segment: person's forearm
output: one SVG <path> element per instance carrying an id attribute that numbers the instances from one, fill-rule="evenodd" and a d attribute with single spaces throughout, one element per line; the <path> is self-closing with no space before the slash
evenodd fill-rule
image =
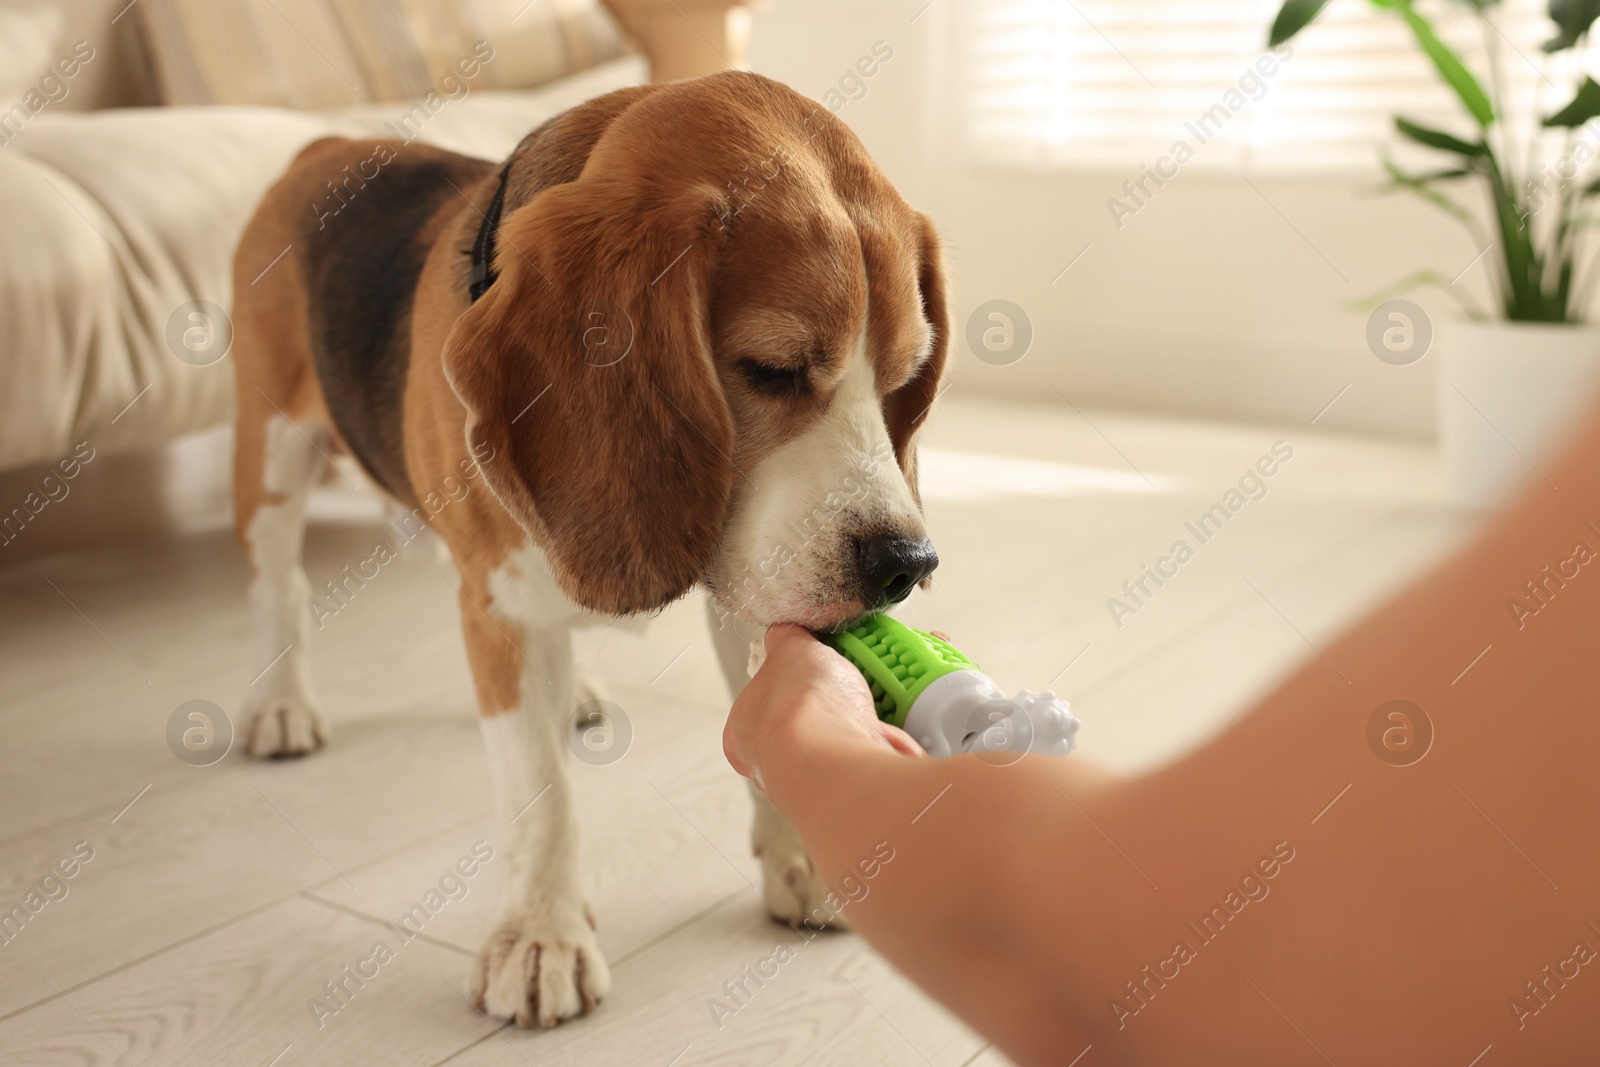
<path id="1" fill-rule="evenodd" d="M 1515 1047 L 1527 1064 L 1579 1063 L 1600 1038 L 1600 1016 L 1542 982 L 1596 918 L 1567 902 L 1600 900 L 1600 857 L 1591 844 L 1600 811 L 1592 754 L 1600 750 L 1600 721 L 1594 713 L 1595 648 L 1600 629 L 1600 580 L 1590 573 L 1600 536 L 1600 418 L 1516 510 L 1443 569 L 1408 588 L 1341 638 L 1319 642 L 1319 652 L 1254 710 L 1192 755 L 1122 786 L 1105 807 L 1086 807 L 1111 841 L 1149 876 L 1162 912 L 1154 924 L 1107 916 L 1125 930 L 1126 949 L 1095 961 L 1091 1003 L 1103 1013 L 1094 1055 L 1119 1055 L 1130 1062 L 1300 1063 L 1310 1043 L 1331 1063 L 1416 1063 L 1449 1059 L 1472 1034 L 1463 1062 L 1484 1046 Z"/>
<path id="2" fill-rule="evenodd" d="M 1073 806 L 1102 787 L 1105 780 L 1088 764 L 1069 765 L 1033 756 L 1013 766 L 995 766 L 970 756 L 938 761 L 905 758 L 881 746 L 850 739 L 796 737 L 766 776 L 767 794 L 798 829 L 827 883 L 835 888 L 851 924 L 902 970 L 1021 1062 L 1051 1062 L 1086 1043 L 1082 1021 L 1069 1008 L 1086 994 L 1074 986 L 1074 951 L 1091 952 L 1102 906 L 1079 890 L 1085 835 L 1094 833 Z M 873 864 L 890 849 L 892 861 Z"/>

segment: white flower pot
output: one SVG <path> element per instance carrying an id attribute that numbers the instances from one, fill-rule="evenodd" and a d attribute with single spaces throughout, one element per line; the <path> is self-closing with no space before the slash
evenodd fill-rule
<path id="1" fill-rule="evenodd" d="M 1446 485 L 1452 503 L 1476 510 L 1507 504 L 1531 480 L 1546 478 L 1553 455 L 1596 401 L 1600 377 L 1600 326 L 1504 322 L 1447 324 L 1441 336 L 1438 387 L 1439 434 Z"/>

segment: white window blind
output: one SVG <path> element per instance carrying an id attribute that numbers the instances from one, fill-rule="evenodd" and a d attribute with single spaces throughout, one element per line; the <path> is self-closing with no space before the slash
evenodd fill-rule
<path id="1" fill-rule="evenodd" d="M 1375 10 L 1366 0 L 1335 0 L 1291 44 L 1292 56 L 1266 76 L 1257 67 L 1280 0 L 979 0 L 971 6 L 969 139 L 982 160 L 1034 167 L 1137 167 L 1169 153 L 1180 138 L 1195 149 L 1192 167 L 1300 170 L 1375 170 L 1380 145 L 1394 143 L 1394 114 L 1470 137 L 1473 123 L 1420 51 L 1405 24 L 1394 13 Z M 1574 56 L 1545 57 L 1538 45 L 1554 34 L 1542 0 L 1503 0 L 1492 13 L 1497 29 L 1487 31 L 1465 3 L 1424 3 L 1418 5 L 1489 90 L 1487 37 L 1497 45 L 1507 93 L 1502 110 L 1520 136 L 1529 128 L 1523 117 L 1555 111 L 1570 99 Z M 1403 148 L 1397 155 L 1412 162 L 1422 157 Z"/>

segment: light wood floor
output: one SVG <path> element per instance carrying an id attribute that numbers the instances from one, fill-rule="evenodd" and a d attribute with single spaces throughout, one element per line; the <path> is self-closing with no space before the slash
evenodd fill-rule
<path id="1" fill-rule="evenodd" d="M 174 708 L 196 698 L 234 710 L 257 668 L 244 597 L 245 569 L 215 505 L 175 538 L 0 563 L 0 903 L 15 904 L 82 840 L 95 855 L 0 953 L 0 1063 L 11 1065 L 409 1065 L 788 1064 L 996 1066 L 1006 1061 L 849 934 L 802 938 L 764 919 L 748 844 L 749 798 L 719 752 L 725 696 L 698 598 L 673 607 L 644 633 L 586 632 L 579 653 L 608 684 L 636 731 L 627 757 L 609 767 L 576 766 L 586 875 L 615 992 L 596 1014 L 543 1034 L 491 1028 L 462 1001 L 465 967 L 493 915 L 499 862 L 492 862 L 320 1026 L 310 1006 L 479 840 L 492 840 L 491 805 L 447 561 L 408 549 L 316 635 L 315 679 L 336 733 L 330 748 L 303 762 L 256 763 L 236 753 L 203 769 L 176 760 L 164 733 Z M 1342 626 L 1447 552 L 1468 530 L 1441 502 L 1434 455 L 1426 446 L 1322 435 L 1312 426 L 1269 428 L 1197 423 L 1050 406 L 951 400 L 925 439 L 924 494 L 942 561 L 935 590 L 906 606 L 910 621 L 947 630 L 1005 686 L 1058 689 L 1082 718 L 1081 754 L 1124 768 L 1165 760 L 1204 739 Z M 1105 604 L 1160 555 L 1280 439 L 1295 458 L 1120 629 Z M 369 503 L 328 489 L 307 544 L 314 585 L 367 554 L 376 532 Z M 796 945 L 796 956 L 736 1015 L 715 1021 L 707 1001 L 778 944 Z M 49 512 L 25 536 L 50 540 Z"/>

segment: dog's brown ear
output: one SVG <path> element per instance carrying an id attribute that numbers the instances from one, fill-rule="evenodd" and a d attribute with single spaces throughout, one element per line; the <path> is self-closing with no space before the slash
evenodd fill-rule
<path id="1" fill-rule="evenodd" d="M 467 441 L 493 446 L 496 458 L 482 469 L 497 498 L 546 552 L 562 588 L 577 604 L 602 613 L 629 613 L 657 609 L 687 592 L 706 570 L 721 537 L 732 486 L 733 421 L 713 364 L 708 317 L 710 280 L 725 234 L 726 209 L 717 190 L 703 186 L 658 199 L 588 177 L 548 189 L 506 217 L 497 237 L 497 282 L 455 324 L 444 348 L 444 371 L 468 412 Z"/>
<path id="2" fill-rule="evenodd" d="M 920 500 L 916 468 L 916 435 L 928 416 L 941 388 L 949 350 L 949 329 L 945 274 L 941 244 L 930 220 L 919 213 L 917 217 L 921 232 L 918 282 L 924 314 L 933 331 L 931 354 L 914 377 L 883 400 L 885 419 L 898 462 L 914 497 Z"/>

